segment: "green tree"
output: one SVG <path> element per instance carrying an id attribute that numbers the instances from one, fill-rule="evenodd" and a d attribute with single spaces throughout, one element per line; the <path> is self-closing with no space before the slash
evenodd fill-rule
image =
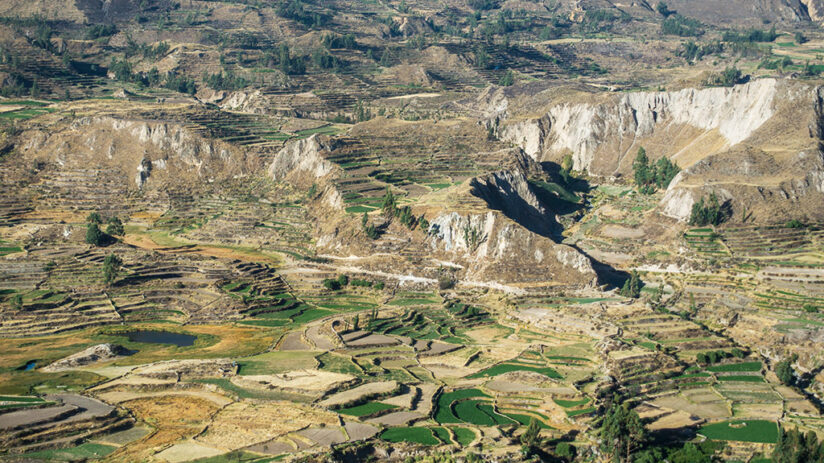
<path id="1" fill-rule="evenodd" d="M 649 160 L 643 147 L 639 147 L 636 157 L 633 163 L 634 179 L 636 184 L 640 186 L 648 184 L 651 178 L 649 166 Z"/>
<path id="2" fill-rule="evenodd" d="M 102 219 L 99 213 L 95 212 L 90 212 L 92 213 L 89 213 L 86 219 L 87 224 L 88 223 L 94 223 L 99 225 L 102 224 Z"/>
<path id="3" fill-rule="evenodd" d="M 535 447 L 538 443 L 538 439 L 540 432 L 540 427 L 538 421 L 533 417 L 524 433 L 520 436 L 520 440 L 522 444 L 530 448 Z"/>
<path id="4" fill-rule="evenodd" d="M 669 9 L 667 5 L 667 4 L 662 1 L 659 1 L 656 6 L 656 11 L 660 14 L 666 18 L 667 17 L 676 13 L 675 11 Z"/>
<path id="5" fill-rule="evenodd" d="M 601 428 L 601 450 L 610 455 L 613 461 L 631 463 L 632 453 L 640 449 L 646 439 L 646 431 L 638 415 L 634 410 L 630 410 L 627 404 L 620 405 L 614 402 L 606 413 Z"/>
<path id="6" fill-rule="evenodd" d="M 619 292 L 619 294 L 625 297 L 636 298 L 640 296 L 641 283 L 640 276 L 634 269 L 631 273 L 630 278 L 626 280 L 622 288 Z"/>
<path id="7" fill-rule="evenodd" d="M 689 222 L 690 225 L 719 225 L 728 218 L 720 203 L 716 194 L 714 192 L 709 195 L 709 199 L 706 201 L 703 197 L 697 202 L 693 204 L 691 211 Z"/>
<path id="8" fill-rule="evenodd" d="M 87 229 L 86 233 L 85 238 L 86 243 L 97 246 L 102 246 L 105 242 L 105 236 L 99 227 L 97 223 L 92 222 L 87 225 Z"/>
<path id="9" fill-rule="evenodd" d="M 389 186 L 386 187 L 386 192 L 383 199 L 382 205 L 382 209 L 385 215 L 389 217 L 394 217 L 396 212 L 396 200 Z"/>
<path id="10" fill-rule="evenodd" d="M 10 303 L 13 309 L 17 310 L 21 310 L 23 306 L 23 302 L 22 295 L 18 294 L 16 294 L 10 299 Z"/>
<path id="11" fill-rule="evenodd" d="M 121 221 L 118 217 L 113 217 L 108 220 L 108 224 L 106 229 L 106 233 L 110 235 L 117 236 L 122 236 L 125 234 L 124 227 Z"/>
<path id="12" fill-rule="evenodd" d="M 791 364 L 797 360 L 797 355 L 794 355 L 777 363 L 775 369 L 776 376 L 786 385 L 790 385 L 794 384 L 795 380 L 795 372 Z"/>
<path id="13" fill-rule="evenodd" d="M 104 258 L 103 271 L 104 281 L 107 285 L 111 285 L 116 279 L 121 269 L 122 265 L 122 261 L 119 257 L 112 253 Z"/>
<path id="14" fill-rule="evenodd" d="M 562 159 L 561 165 L 561 169 L 569 174 L 572 170 L 574 166 L 574 161 L 572 155 L 568 153 Z"/>
<path id="15" fill-rule="evenodd" d="M 507 70 L 505 74 L 500 78 L 499 83 L 500 86 L 511 86 L 514 84 L 515 80 L 513 72 L 511 70 Z"/>

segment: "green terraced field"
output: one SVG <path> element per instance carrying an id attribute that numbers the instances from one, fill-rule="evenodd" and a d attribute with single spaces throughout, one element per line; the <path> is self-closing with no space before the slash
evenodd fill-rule
<path id="1" fill-rule="evenodd" d="M 502 363 L 468 376 L 467 378 L 472 378 L 491 377 L 514 371 L 529 371 L 538 373 L 554 379 L 560 379 L 563 377 L 555 369 L 548 367 L 539 367 L 514 363 Z"/>
<path id="2" fill-rule="evenodd" d="M 456 401 L 478 397 L 490 397 L 477 389 L 464 389 L 442 394 L 438 397 L 437 404 L 437 409 L 434 415 L 434 419 L 440 424 L 449 423 L 459 423 L 463 422 L 460 418 L 453 413 L 451 408 L 451 404 Z"/>
<path id="3" fill-rule="evenodd" d="M 763 420 L 737 420 L 727 422 L 717 423 L 706 425 L 700 428 L 699 432 L 710 439 L 747 442 L 764 443 L 775 443 L 778 438 L 778 427 L 775 422 Z"/>
<path id="4" fill-rule="evenodd" d="M 384 431 L 380 436 L 383 440 L 395 443 L 402 442 L 415 443 L 430 446 L 439 445 L 440 441 L 435 436 L 430 428 L 422 427 L 401 427 L 397 428 L 391 428 Z"/>
<path id="5" fill-rule="evenodd" d="M 338 413 L 352 416 L 361 417 L 371 415 L 385 410 L 389 410 L 397 408 L 397 406 L 375 402 L 369 402 L 367 403 L 338 410 Z"/>

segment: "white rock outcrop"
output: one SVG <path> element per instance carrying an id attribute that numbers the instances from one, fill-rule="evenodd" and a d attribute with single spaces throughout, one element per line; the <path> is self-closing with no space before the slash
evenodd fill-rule
<path id="1" fill-rule="evenodd" d="M 335 165 L 321 156 L 321 152 L 330 149 L 321 143 L 317 135 L 313 135 L 306 139 L 290 142 L 278 152 L 268 169 L 268 174 L 275 180 L 280 180 L 294 172 L 303 172 L 318 178 L 326 176 L 335 169 Z"/>
<path id="2" fill-rule="evenodd" d="M 651 135 L 663 126 L 684 125 L 705 131 L 717 130 L 730 147 L 748 138 L 771 117 L 778 86 L 776 79 L 760 79 L 748 83 L 727 88 L 688 89 L 672 92 L 637 92 L 617 95 L 601 103 L 563 103 L 551 106 L 543 117 L 515 122 L 502 126 L 499 131 L 500 138 L 517 144 L 536 161 L 542 161 L 562 153 L 572 153 L 575 170 L 590 170 L 599 147 L 608 142 L 618 142 L 623 152 L 611 154 L 620 158 L 633 148 L 635 140 Z"/>

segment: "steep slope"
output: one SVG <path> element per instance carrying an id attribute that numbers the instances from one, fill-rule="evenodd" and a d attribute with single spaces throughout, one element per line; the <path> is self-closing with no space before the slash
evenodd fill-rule
<path id="1" fill-rule="evenodd" d="M 632 162 L 639 147 L 645 147 L 651 158 L 668 157 L 685 170 L 672 184 L 663 204 L 663 214 L 683 220 L 687 218 L 694 198 L 688 191 L 700 186 L 702 191 L 695 196 L 717 189 L 720 196 L 734 200 L 735 209 L 764 212 L 753 216 L 755 220 L 782 219 L 791 216 L 820 217 L 821 211 L 816 205 L 820 194 L 821 154 L 819 150 L 821 117 L 820 89 L 812 85 L 789 80 L 762 79 L 728 88 L 686 89 L 674 92 L 638 92 L 618 95 L 591 92 L 547 90 L 538 95 L 549 101 L 540 117 L 512 117 L 506 108 L 519 106 L 498 103 L 499 136 L 521 146 L 534 160 L 559 162 L 564 155 L 571 153 L 575 168 L 596 176 L 609 177 L 629 176 L 632 171 Z"/>

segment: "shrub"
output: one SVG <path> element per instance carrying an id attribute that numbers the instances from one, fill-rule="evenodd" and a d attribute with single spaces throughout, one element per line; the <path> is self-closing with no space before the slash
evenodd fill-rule
<path id="1" fill-rule="evenodd" d="M 117 27 L 113 24 L 97 24 L 91 26 L 86 29 L 85 34 L 86 39 L 91 40 L 97 39 L 103 37 L 114 35 L 117 31 Z"/>
<path id="2" fill-rule="evenodd" d="M 349 284 L 349 277 L 346 275 L 339 275 L 337 279 L 338 282 L 341 287 L 346 286 Z"/>
<path id="3" fill-rule="evenodd" d="M 339 281 L 336 279 L 324 279 L 322 283 L 325 288 L 332 291 L 337 291 L 341 289 L 341 285 Z"/>
<path id="4" fill-rule="evenodd" d="M 99 213 L 95 212 L 90 212 L 86 219 L 86 223 L 102 224 L 102 219 Z"/>
<path id="5" fill-rule="evenodd" d="M 675 35 L 683 37 L 697 37 L 703 34 L 704 32 L 702 23 L 694 19 L 685 17 L 678 14 L 672 14 L 663 21 L 661 27 L 662 33 L 670 35 Z"/>
<path id="6" fill-rule="evenodd" d="M 638 272 L 633 270 L 629 279 L 625 280 L 624 284 L 619 293 L 621 295 L 625 297 L 636 298 L 640 297 L 640 292 L 642 285 Z"/>
<path id="7" fill-rule="evenodd" d="M 112 283 L 117 277 L 120 271 L 122 265 L 122 261 L 119 257 L 114 254 L 109 254 L 104 261 L 103 270 L 104 280 L 107 285 Z"/>
<path id="8" fill-rule="evenodd" d="M 793 356 L 787 359 L 781 361 L 776 364 L 775 371 L 776 375 L 782 383 L 789 386 L 794 384 L 795 380 L 795 373 L 792 364 L 797 359 L 797 355 L 793 355 Z"/>
<path id="9" fill-rule="evenodd" d="M 722 36 L 722 41 L 727 42 L 773 42 L 778 36 L 774 26 L 768 31 L 764 31 L 756 29 L 752 29 L 744 32 L 730 31 L 725 32 Z"/>
<path id="10" fill-rule="evenodd" d="M 677 13 L 673 10 L 670 10 L 667 5 L 667 4 L 662 1 L 659 1 L 656 5 L 656 11 L 660 14 L 666 18 Z"/>
<path id="11" fill-rule="evenodd" d="M 95 223 L 88 223 L 85 238 L 86 243 L 97 246 L 101 246 L 105 244 L 106 240 L 105 234 L 100 230 L 99 226 Z"/>
<path id="12" fill-rule="evenodd" d="M 797 229 L 802 228 L 804 227 L 803 223 L 796 219 L 792 219 L 785 224 L 785 227 L 791 229 Z"/>
<path id="13" fill-rule="evenodd" d="M 107 234 L 117 236 L 123 236 L 125 232 L 123 225 L 120 219 L 116 217 L 113 217 L 109 219 L 106 231 Z"/>
<path id="14" fill-rule="evenodd" d="M 232 72 L 225 73 L 221 72 L 216 74 L 210 74 L 204 75 L 204 79 L 203 79 L 207 86 L 215 90 L 221 90 L 232 91 L 242 89 L 249 85 L 249 83 L 244 77 L 234 75 Z"/>
<path id="15" fill-rule="evenodd" d="M 742 80 L 742 74 L 740 70 L 735 67 L 728 67 L 721 73 L 714 73 L 709 76 L 706 81 L 706 85 L 731 87 L 741 82 Z"/>
<path id="16" fill-rule="evenodd" d="M 381 281 L 380 281 L 373 283 L 373 288 L 379 290 L 383 290 L 385 286 L 385 283 Z"/>
<path id="17" fill-rule="evenodd" d="M 699 201 L 693 204 L 689 221 L 689 225 L 718 225 L 726 220 L 729 217 L 727 213 L 719 202 L 717 197 L 714 192 L 709 195 L 709 200 L 707 201 L 702 197 Z"/>
<path id="18" fill-rule="evenodd" d="M 511 70 L 507 70 L 505 74 L 500 78 L 499 83 L 500 86 L 512 86 L 514 83 L 514 75 L 512 71 Z"/>

